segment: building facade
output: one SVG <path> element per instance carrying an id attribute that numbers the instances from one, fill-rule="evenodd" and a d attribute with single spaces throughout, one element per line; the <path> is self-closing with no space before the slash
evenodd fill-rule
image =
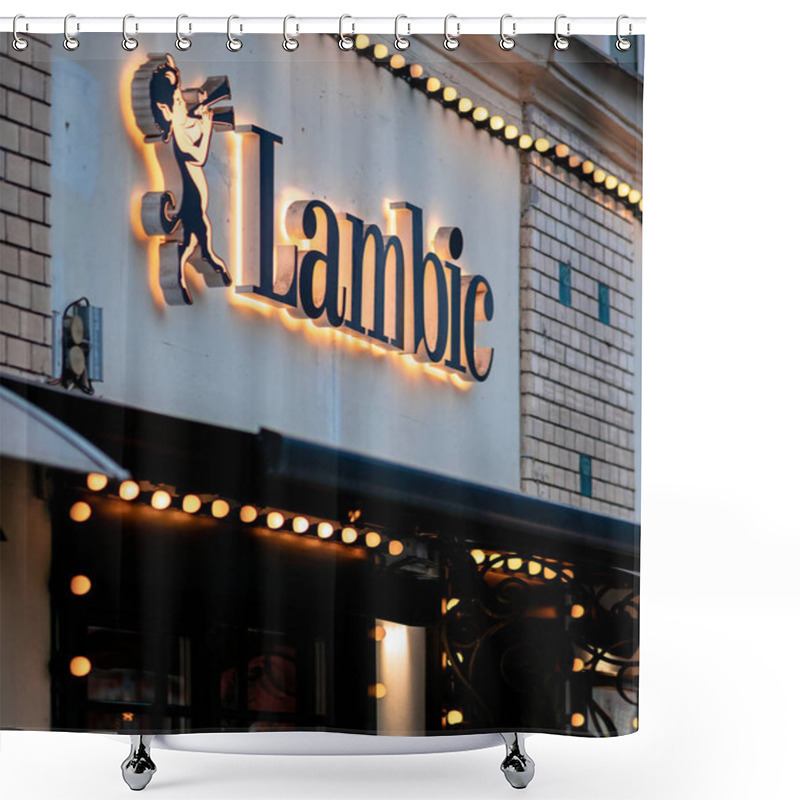
<path id="1" fill-rule="evenodd" d="M 33 421 L 21 449 L 2 446 L 2 726 L 93 731 L 320 730 L 415 735 L 511 730 L 611 736 L 638 728 L 638 547 L 641 399 L 641 75 L 587 40 L 558 53 L 549 37 L 521 37 L 513 51 L 501 52 L 494 37 L 467 37 L 456 52 L 422 36 L 401 57 L 388 39 L 358 37 L 352 52 L 341 52 L 334 37 L 308 37 L 294 54 L 269 37 L 232 56 L 210 39 L 179 53 L 170 37 L 153 37 L 148 54 L 121 52 L 117 36 L 96 35 L 71 54 L 46 37 L 17 53 L 6 36 L 2 56 L 2 363 L 4 431 L 25 412 L 51 432 L 38 457 Z"/>

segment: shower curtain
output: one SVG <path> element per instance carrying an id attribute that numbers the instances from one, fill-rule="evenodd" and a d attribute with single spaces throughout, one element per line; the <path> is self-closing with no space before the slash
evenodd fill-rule
<path id="1" fill-rule="evenodd" d="M 604 37 L 574 38 L 567 50 L 554 49 L 552 36 L 519 36 L 513 49 L 500 49 L 496 36 L 464 36 L 454 51 L 429 35 L 398 51 L 392 37 L 302 35 L 295 50 L 279 36 L 243 36 L 239 50 L 219 36 L 196 35 L 184 50 L 171 35 L 141 35 L 136 49 L 121 48 L 119 34 L 84 34 L 70 51 L 59 36 L 34 36 L 20 53 L 3 36 L 3 84 L 2 622 L 0 724 L 3 728 L 132 733 L 315 731 L 421 736 L 511 731 L 593 736 L 628 734 L 638 728 L 642 43 L 623 53 Z"/>

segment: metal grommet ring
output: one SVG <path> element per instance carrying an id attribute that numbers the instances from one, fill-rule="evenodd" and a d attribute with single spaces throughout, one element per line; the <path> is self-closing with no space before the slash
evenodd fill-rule
<path id="1" fill-rule="evenodd" d="M 74 14 L 66 14 L 64 21 L 64 40 L 63 45 L 66 50 L 73 51 L 77 49 L 80 43 L 78 39 L 69 34 L 68 27 L 69 20 L 77 16 Z M 79 30 L 79 24 L 76 24 L 76 30 Z"/>
<path id="2" fill-rule="evenodd" d="M 395 38 L 394 45 L 396 49 L 401 51 L 410 48 L 410 40 L 401 36 L 399 32 L 399 21 L 402 19 L 407 19 L 407 15 L 398 15 L 395 19 Z M 410 24 L 407 24 L 407 35 L 410 35 Z"/>
<path id="3" fill-rule="evenodd" d="M 12 45 L 16 51 L 23 51 L 28 47 L 29 41 L 19 35 L 17 28 L 19 19 L 25 19 L 25 15 L 18 14 L 13 19 L 12 31 L 13 35 Z M 27 22 L 26 24 L 26 31 L 27 29 Z"/>
<path id="4" fill-rule="evenodd" d="M 516 34 L 516 23 L 512 21 L 512 36 L 506 35 L 504 31 L 504 24 L 506 19 L 512 18 L 512 14 L 504 14 L 500 20 L 500 35 L 499 44 L 500 48 L 506 51 L 513 49 L 515 45 L 515 40 L 511 37 Z"/>
<path id="5" fill-rule="evenodd" d="M 620 32 L 621 28 L 621 20 L 630 18 L 626 15 L 620 15 L 617 19 L 617 30 L 616 28 L 617 40 L 615 44 L 618 51 L 624 52 L 630 49 L 632 45 L 630 39 L 622 37 Z M 633 27 L 628 22 L 628 34 L 630 35 Z"/>
<path id="6" fill-rule="evenodd" d="M 282 46 L 288 52 L 294 52 L 299 46 L 299 40 L 288 35 L 288 24 L 289 20 L 294 20 L 297 18 L 291 15 L 287 15 L 284 19 L 283 33 L 284 39 Z M 296 25 L 296 32 L 299 33 L 299 25 Z"/>
<path id="7" fill-rule="evenodd" d="M 352 19 L 351 15 L 345 14 L 340 17 L 339 24 L 339 38 L 338 45 L 341 50 L 348 51 L 355 47 L 355 39 L 351 36 L 345 36 L 343 29 L 345 19 Z M 352 28 L 352 33 L 355 34 L 355 27 L 353 23 Z"/>
<path id="8" fill-rule="evenodd" d="M 180 29 L 181 20 L 189 17 L 187 14 L 179 14 L 176 19 L 176 48 L 182 51 L 186 51 L 190 48 L 192 43 L 191 40 L 183 36 Z"/>
<path id="9" fill-rule="evenodd" d="M 554 42 L 554 48 L 560 51 L 566 50 L 569 46 L 570 43 L 568 38 L 560 35 L 558 30 L 559 20 L 567 18 L 568 15 L 560 14 L 555 17 L 554 30 L 555 39 Z M 567 35 L 570 35 L 570 23 L 567 21 Z"/>
<path id="10" fill-rule="evenodd" d="M 128 36 L 127 31 L 127 21 L 134 18 L 133 14 L 128 14 L 123 17 L 122 28 L 122 38 L 121 45 L 124 50 L 130 52 L 136 49 L 139 43 L 136 38 Z M 138 30 L 138 24 L 135 25 L 135 30 Z"/>
<path id="11" fill-rule="evenodd" d="M 448 50 L 452 51 L 458 48 L 459 44 L 458 36 L 460 32 L 460 23 L 456 21 L 456 33 L 453 37 L 448 30 L 448 24 L 451 19 L 457 18 L 457 15 L 453 14 L 449 14 L 445 17 L 444 24 L 444 37 L 443 46 Z"/>
<path id="12" fill-rule="evenodd" d="M 231 31 L 231 24 L 234 19 L 239 19 L 239 17 L 235 15 L 228 16 L 227 27 L 227 39 L 226 46 L 229 51 L 236 52 L 242 48 L 243 44 L 242 40 L 234 37 Z M 240 33 L 243 27 L 240 24 Z"/>

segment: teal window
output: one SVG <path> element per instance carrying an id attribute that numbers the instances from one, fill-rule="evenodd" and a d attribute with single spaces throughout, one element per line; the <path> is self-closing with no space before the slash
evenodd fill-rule
<path id="1" fill-rule="evenodd" d="M 566 306 L 571 306 L 571 269 L 568 264 L 559 263 L 559 301 Z"/>
<path id="2" fill-rule="evenodd" d="M 602 283 L 598 283 L 598 317 L 600 322 L 609 325 L 610 321 L 609 290 L 609 287 Z"/>
<path id="3" fill-rule="evenodd" d="M 587 455 L 581 454 L 579 464 L 580 494 L 588 497 L 592 497 L 592 467 L 591 458 Z"/>

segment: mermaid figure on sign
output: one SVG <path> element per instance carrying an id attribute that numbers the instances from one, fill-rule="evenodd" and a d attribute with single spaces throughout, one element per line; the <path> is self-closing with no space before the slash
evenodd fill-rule
<path id="1" fill-rule="evenodd" d="M 171 304 L 192 304 L 193 300 L 186 282 L 185 267 L 190 262 L 201 272 L 208 286 L 230 286 L 232 281 L 225 262 L 213 249 L 211 224 L 208 214 L 209 191 L 203 168 L 207 160 L 214 126 L 232 128 L 233 109 L 212 110 L 212 104 L 231 95 L 227 78 L 209 78 L 201 89 L 182 89 L 181 75 L 171 55 L 153 56 L 138 72 L 134 82 L 133 103 L 136 119 L 147 143 L 172 142 L 170 164 L 166 164 L 167 155 L 164 148 L 158 148 L 160 162 L 168 179 L 174 175 L 176 165 L 182 191 L 178 210 L 173 192 L 147 193 L 142 204 L 142 217 L 146 233 L 153 235 L 165 235 L 169 243 L 177 241 L 177 264 L 174 259 L 174 247 L 161 252 L 160 282 L 166 301 Z M 146 79 L 150 113 L 142 120 L 145 102 L 142 97 Z"/>

